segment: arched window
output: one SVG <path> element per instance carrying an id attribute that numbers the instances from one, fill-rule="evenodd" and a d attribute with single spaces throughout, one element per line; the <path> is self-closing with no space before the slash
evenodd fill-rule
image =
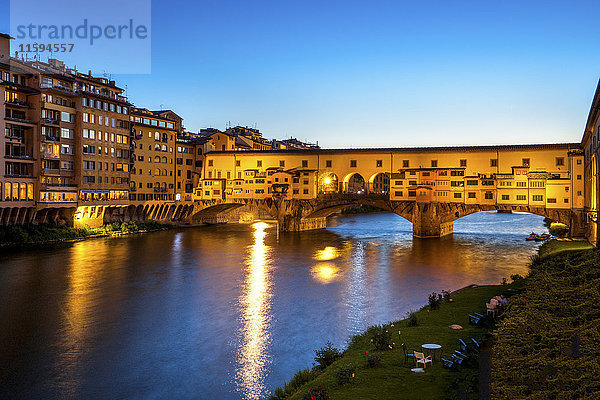
<path id="1" fill-rule="evenodd" d="M 13 201 L 15 201 L 19 199 L 19 187 L 18 183 L 13 183 L 12 186 L 12 193 Z"/>
<path id="2" fill-rule="evenodd" d="M 5 182 L 4 199 L 6 201 L 11 201 L 12 191 L 11 183 L 9 182 Z"/>
<path id="3" fill-rule="evenodd" d="M 159 156 L 155 156 L 154 161 L 156 163 L 160 163 L 160 158 Z"/>
<path id="4" fill-rule="evenodd" d="M 162 162 L 165 163 L 167 163 L 167 158 L 163 156 L 162 158 Z"/>
<path id="5" fill-rule="evenodd" d="M 33 201 L 34 199 L 34 184 L 32 183 L 27 185 L 27 198 L 29 201 Z"/>
<path id="6" fill-rule="evenodd" d="M 158 169 L 155 169 L 154 174 L 156 176 L 160 176 L 160 169 L 156 168 Z"/>
<path id="7" fill-rule="evenodd" d="M 162 151 L 167 152 L 168 151 L 167 146 L 168 145 L 162 145 Z"/>
<path id="8" fill-rule="evenodd" d="M 163 175 L 165 176 L 169 176 L 168 175 L 167 169 L 164 169 L 163 171 Z"/>
<path id="9" fill-rule="evenodd" d="M 160 141 L 160 134 L 159 132 L 155 132 L 155 139 L 156 141 Z"/>

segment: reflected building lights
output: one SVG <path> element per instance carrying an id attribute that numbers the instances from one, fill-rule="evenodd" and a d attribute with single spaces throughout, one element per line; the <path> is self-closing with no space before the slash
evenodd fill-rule
<path id="1" fill-rule="evenodd" d="M 335 247 L 331 246 L 327 246 L 322 250 L 317 250 L 314 259 L 320 261 L 327 261 L 332 260 L 338 257 L 339 257 L 339 250 Z"/>
<path id="2" fill-rule="evenodd" d="M 337 278 L 339 274 L 339 269 L 334 263 L 330 262 L 321 262 L 312 267 L 311 273 L 315 279 L 322 283 L 326 284 L 331 282 Z"/>
<path id="3" fill-rule="evenodd" d="M 270 249 L 264 242 L 266 235 L 267 224 L 263 222 L 253 224 L 254 231 L 253 235 L 254 242 L 250 249 L 246 265 L 247 276 L 243 286 L 243 291 L 241 301 L 243 326 L 242 331 L 242 346 L 239 353 L 237 375 L 240 385 L 240 389 L 246 399 L 258 399 L 264 397 L 266 388 L 264 381 L 268 358 L 266 349 L 270 339 L 270 332 L 269 327 L 270 313 L 271 284 L 270 280 L 269 259 Z"/>

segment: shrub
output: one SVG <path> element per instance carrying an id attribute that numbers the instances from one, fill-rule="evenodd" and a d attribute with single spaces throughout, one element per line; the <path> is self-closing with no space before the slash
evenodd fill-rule
<path id="1" fill-rule="evenodd" d="M 375 349 L 380 351 L 384 350 L 388 350 L 392 348 L 392 336 L 387 327 L 383 325 L 377 325 L 369 328 L 368 332 L 371 337 L 371 341 L 375 347 Z"/>
<path id="2" fill-rule="evenodd" d="M 513 274 L 515 275 L 511 275 L 510 277 L 513 282 L 517 282 L 516 281 L 524 279 L 520 274 Z"/>
<path id="3" fill-rule="evenodd" d="M 417 312 L 412 311 L 408 313 L 407 320 L 407 325 L 410 327 L 418 326 L 418 319 L 416 313 Z"/>
<path id="4" fill-rule="evenodd" d="M 367 357 L 367 364 L 370 368 L 374 368 L 378 367 L 381 363 L 381 356 L 378 354 L 369 354 Z"/>
<path id="5" fill-rule="evenodd" d="M 450 297 L 450 292 L 445 290 L 442 290 L 442 295 L 443 299 L 447 302 L 449 302 L 451 298 Z"/>
<path id="6" fill-rule="evenodd" d="M 357 369 L 354 364 L 349 364 L 341 366 L 334 371 L 334 376 L 338 384 L 342 385 L 354 382 L 355 374 Z"/>
<path id="7" fill-rule="evenodd" d="M 316 356 L 314 359 L 318 364 L 318 369 L 323 370 L 337 360 L 343 356 L 339 349 L 335 348 L 331 342 L 327 342 L 325 346 L 315 351 Z"/>
<path id="8" fill-rule="evenodd" d="M 327 389 L 322 386 L 317 386 L 311 388 L 308 393 L 307 393 L 303 396 L 303 400 L 329 400 L 330 397 L 329 397 Z"/>
<path id="9" fill-rule="evenodd" d="M 549 233 L 554 236 L 562 238 L 567 236 L 569 233 L 569 228 L 567 225 L 560 223 L 552 223 L 549 229 Z"/>
<path id="10" fill-rule="evenodd" d="M 442 295 L 432 292 L 429 296 L 429 304 L 430 310 L 435 310 L 439 309 L 442 297 Z"/>

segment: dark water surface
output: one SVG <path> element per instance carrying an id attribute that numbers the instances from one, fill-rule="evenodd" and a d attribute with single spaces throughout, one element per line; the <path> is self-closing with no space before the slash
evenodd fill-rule
<path id="1" fill-rule="evenodd" d="M 532 230 L 543 232 L 542 217 L 526 214 L 477 213 L 455 222 L 455 235 L 445 239 L 413 240 L 409 223 L 396 215 L 385 213 L 332 218 L 328 230 L 279 234 L 272 223 L 259 222 L 249 225 L 230 225 L 184 229 L 121 238 L 91 240 L 54 248 L 0 253 L 0 394 L 1 398 L 171 399 L 260 399 L 298 370 L 312 365 L 315 350 L 329 340 L 341 348 L 350 335 L 363 331 L 368 325 L 397 319 L 426 303 L 429 292 L 459 288 L 472 283 L 497 283 L 515 273 L 525 274 L 529 256 L 535 252 L 537 244 L 523 240 Z"/>

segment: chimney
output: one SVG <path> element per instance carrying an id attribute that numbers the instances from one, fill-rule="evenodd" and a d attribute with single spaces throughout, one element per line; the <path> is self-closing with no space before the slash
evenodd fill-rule
<path id="1" fill-rule="evenodd" d="M 92 71 L 90 70 L 88 70 L 88 76 L 91 77 L 92 77 Z"/>

